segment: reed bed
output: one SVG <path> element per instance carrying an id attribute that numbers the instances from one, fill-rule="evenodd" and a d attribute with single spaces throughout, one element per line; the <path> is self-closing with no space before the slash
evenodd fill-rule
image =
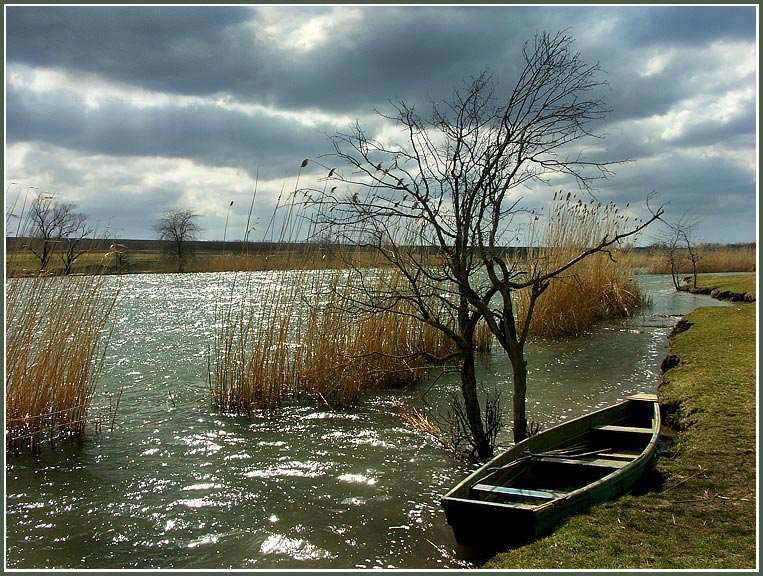
<path id="1" fill-rule="evenodd" d="M 13 452 L 29 449 L 37 454 L 46 439 L 52 443 L 61 438 L 82 438 L 90 421 L 91 406 L 111 333 L 110 317 L 118 294 L 118 283 L 95 274 L 54 277 L 41 272 L 17 278 L 6 278 L 6 294 L 5 355 L 6 367 L 5 394 L 6 450 Z M 18 269 L 11 254 L 9 270 Z"/>
<path id="2" fill-rule="evenodd" d="M 757 250 L 755 244 L 725 245 L 711 245 L 701 244 L 693 248 L 698 257 L 697 264 L 697 273 L 752 272 L 756 271 L 757 261 Z M 632 251 L 632 265 L 650 274 L 671 274 L 671 258 L 676 265 L 676 273 L 684 275 L 692 273 L 692 263 L 688 252 L 683 248 L 677 249 L 671 257 L 671 251 L 665 247 L 656 246 Z"/>
<path id="3" fill-rule="evenodd" d="M 215 317 L 216 326 L 214 348 L 209 355 L 209 387 L 213 408 L 224 413 L 253 415 L 271 413 L 286 401 L 312 395 L 334 396 L 327 390 L 319 390 L 298 376 L 306 372 L 304 343 L 313 337 L 316 311 L 305 304 L 323 279 L 321 274 L 310 274 L 309 270 L 315 268 L 317 246 L 300 251 L 285 238 L 287 231 L 298 232 L 304 219 L 304 204 L 297 203 L 297 186 L 282 205 L 280 196 L 271 222 L 265 231 L 284 248 L 275 254 L 252 254 L 245 248 L 238 254 L 228 253 L 206 259 L 204 271 L 233 269 L 237 271 L 227 290 L 218 295 Z M 279 209 L 285 213 L 277 239 L 274 222 Z M 252 200 L 253 207 L 256 195 L 256 188 Z"/>
<path id="4" fill-rule="evenodd" d="M 303 368 L 300 379 L 305 391 L 316 394 L 331 404 L 346 405 L 353 403 L 366 391 L 410 386 L 418 382 L 425 376 L 429 357 L 441 357 L 452 350 L 443 334 L 411 317 L 392 310 L 384 310 L 365 316 L 353 316 L 334 300 L 314 317 L 304 344 L 305 352 Z"/>
<path id="5" fill-rule="evenodd" d="M 219 411 L 250 415 L 262 411 L 271 411 L 280 405 L 293 389 L 296 361 L 291 352 L 295 341 L 299 342 L 301 324 L 299 316 L 300 310 L 295 304 L 299 282 L 284 282 L 280 275 L 270 272 L 262 277 L 236 276 L 227 297 L 218 303 L 213 364 L 210 368 L 210 388 L 214 405 Z"/>
<path id="6" fill-rule="evenodd" d="M 251 415 L 270 412 L 287 401 L 304 401 L 336 407 L 350 407 L 370 390 L 405 387 L 420 381 L 426 374 L 429 364 L 426 358 L 444 356 L 452 351 L 452 345 L 443 334 L 409 316 L 390 310 L 369 314 L 361 314 L 347 306 L 347 294 L 354 289 L 350 274 L 345 270 L 297 270 L 287 272 L 271 271 L 262 275 L 239 275 L 240 290 L 236 296 L 231 295 L 219 310 L 214 354 L 210 365 L 210 391 L 214 407 L 219 411 Z M 485 329 L 481 334 L 483 348 L 489 346 L 490 338 Z"/>
<path id="7" fill-rule="evenodd" d="M 605 253 L 592 254 L 552 281 L 544 294 L 539 298 L 532 316 L 530 331 L 535 337 L 558 337 L 578 335 L 605 318 L 630 316 L 644 303 L 644 297 L 634 282 L 631 250 L 620 247 Z M 554 269 L 566 263 L 607 236 L 611 237 L 619 227 L 628 225 L 629 218 L 623 215 L 613 203 L 603 205 L 593 200 L 585 202 L 568 195 L 563 199 L 557 199 L 553 211 L 545 224 L 542 236 L 542 243 L 531 250 L 528 261 L 538 271 Z M 529 294 L 524 290 L 519 297 L 521 317 L 529 306 Z"/>
<path id="8" fill-rule="evenodd" d="M 214 354 L 210 354 L 210 392 L 213 405 L 218 411 L 243 414 L 269 413 L 287 401 L 308 402 L 342 408 L 352 406 L 368 391 L 409 386 L 421 380 L 431 365 L 428 359 L 444 357 L 454 352 L 453 344 L 443 333 L 419 321 L 402 308 L 373 311 L 356 305 L 357 278 L 352 267 L 315 269 L 313 255 L 303 252 L 290 260 L 291 269 L 237 274 L 218 309 Z M 375 266 L 363 269 L 364 282 L 381 288 L 399 284 L 400 279 L 392 268 Z M 340 261 L 371 264 L 367 251 L 355 255 L 355 248 L 347 247 Z M 480 349 L 489 351 L 492 339 L 484 325 L 478 332 Z"/>

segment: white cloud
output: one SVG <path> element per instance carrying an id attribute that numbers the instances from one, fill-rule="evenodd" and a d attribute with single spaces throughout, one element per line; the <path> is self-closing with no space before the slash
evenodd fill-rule
<path id="1" fill-rule="evenodd" d="M 102 228 L 108 224 L 116 236 L 135 235 L 152 238 L 151 223 L 167 209 L 193 209 L 201 216 L 200 223 L 207 230 L 209 239 L 222 238 L 222 228 L 230 202 L 234 201 L 229 227 L 229 238 L 244 236 L 245 221 L 256 185 L 258 189 L 255 217 L 263 221 L 271 212 L 275 199 L 284 187 L 293 186 L 293 178 L 262 179 L 258 184 L 250 174 L 240 169 L 200 165 L 183 158 L 117 157 L 81 154 L 56 147 L 42 147 L 24 143 L 9 146 L 6 151 L 6 171 L 15 175 L 12 183 L 6 181 L 6 200 L 11 201 L 32 186 L 36 187 L 32 193 L 53 193 L 64 202 L 77 202 L 81 211 Z"/>
<path id="2" fill-rule="evenodd" d="M 685 138 L 692 130 L 705 129 L 710 125 L 721 127 L 730 123 L 746 115 L 748 111 L 755 101 L 755 93 L 751 86 L 736 90 L 731 90 L 722 94 L 702 94 L 682 100 L 666 114 L 654 118 L 654 124 L 663 127 L 659 132 L 662 139 L 668 141 Z"/>
<path id="3" fill-rule="evenodd" d="M 646 56 L 642 64 L 641 70 L 637 73 L 642 77 L 648 77 L 662 74 L 671 64 L 676 54 L 675 50 L 662 48 L 655 49 L 651 54 Z"/>
<path id="4" fill-rule="evenodd" d="M 8 86 L 25 90 L 42 96 L 55 95 L 69 99 L 75 99 L 93 109 L 97 108 L 105 101 L 113 102 L 117 101 L 136 108 L 160 107 L 170 105 L 190 105 L 197 104 L 207 99 L 146 90 L 138 86 L 109 81 L 96 75 L 62 69 L 34 68 L 22 64 L 10 63 L 8 67 Z"/>
<path id="5" fill-rule="evenodd" d="M 350 6 L 330 7 L 322 7 L 316 10 L 306 9 L 288 12 L 285 18 L 282 7 L 260 7 L 259 12 L 265 17 L 265 24 L 262 29 L 267 38 L 267 42 L 281 49 L 298 52 L 308 52 L 319 49 L 329 43 L 338 43 L 346 46 L 351 31 L 355 29 L 363 20 L 363 11 Z"/>

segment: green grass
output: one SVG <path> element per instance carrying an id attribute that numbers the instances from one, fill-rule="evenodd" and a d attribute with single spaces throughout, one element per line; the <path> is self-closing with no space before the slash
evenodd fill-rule
<path id="1" fill-rule="evenodd" d="M 756 561 L 756 304 L 739 303 L 732 306 L 700 308 L 685 317 L 685 331 L 675 333 L 671 339 L 671 351 L 679 360 L 679 364 L 665 373 L 659 393 L 661 406 L 674 430 L 675 438 L 669 455 L 658 460 L 655 472 L 645 479 L 638 492 L 592 508 L 589 512 L 569 519 L 548 537 L 527 546 L 495 556 L 483 567 L 497 569 L 754 569 Z M 703 278 L 702 282 L 724 291 L 755 293 L 755 275 Z"/>
<path id="2" fill-rule="evenodd" d="M 698 276 L 697 289 L 692 291 L 699 293 L 709 294 L 716 298 L 723 299 L 741 300 L 750 302 L 755 299 L 756 283 L 756 275 L 753 273 L 745 274 L 723 275 L 707 274 Z"/>

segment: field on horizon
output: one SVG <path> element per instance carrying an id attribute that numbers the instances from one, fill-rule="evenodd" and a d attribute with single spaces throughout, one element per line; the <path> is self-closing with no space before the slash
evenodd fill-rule
<path id="1" fill-rule="evenodd" d="M 286 269 L 295 265 L 322 268 L 342 267 L 345 247 L 313 243 L 287 242 L 279 243 L 228 241 L 196 241 L 189 243 L 193 250 L 193 256 L 184 263 L 183 272 L 252 271 Z M 87 239 L 88 251 L 77 259 L 73 268 L 73 273 L 171 273 L 177 271 L 177 261 L 167 252 L 171 242 L 159 240 L 97 240 Z M 697 247 L 697 273 L 730 272 L 754 272 L 757 268 L 757 250 L 755 244 L 734 244 L 730 245 L 705 245 Z M 30 274 L 38 270 L 39 262 L 28 248 L 29 238 L 6 238 L 6 276 Z M 656 274 L 671 274 L 670 257 L 668 249 L 660 246 L 634 248 L 628 251 L 631 266 L 645 273 Z M 679 274 L 690 274 L 692 270 L 690 259 L 679 255 L 676 259 Z M 54 254 L 48 269 L 51 274 L 59 274 L 64 269 L 61 259 Z M 363 253 L 354 247 L 355 254 Z"/>

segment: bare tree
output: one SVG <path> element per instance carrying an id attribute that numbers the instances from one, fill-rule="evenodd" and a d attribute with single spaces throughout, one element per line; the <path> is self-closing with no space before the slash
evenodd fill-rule
<path id="1" fill-rule="evenodd" d="M 72 202 L 67 203 L 55 201 L 54 196 L 49 194 L 40 194 L 33 200 L 29 211 L 30 233 L 32 237 L 29 248 L 40 262 L 40 270 L 46 270 L 52 256 L 57 249 L 64 265 L 64 273 L 69 275 L 74 260 L 87 250 L 83 247 L 82 241 L 94 232 L 95 227 L 87 224 L 87 215 L 76 212 L 77 204 Z"/>
<path id="2" fill-rule="evenodd" d="M 155 223 L 152 227 L 161 240 L 169 241 L 169 254 L 178 261 L 178 272 L 182 272 L 184 263 L 193 253 L 192 242 L 197 240 L 202 230 L 196 221 L 199 215 L 190 210 L 171 210 L 164 213 Z"/>
<path id="3" fill-rule="evenodd" d="M 61 238 L 59 255 L 64 266 L 64 274 L 67 275 L 71 273 L 74 262 L 82 255 L 89 251 L 89 246 L 83 241 L 94 234 L 96 227 L 87 223 L 87 216 L 80 213 L 72 213 L 71 217 L 61 231 Z"/>
<path id="4" fill-rule="evenodd" d="M 40 194 L 33 200 L 29 210 L 30 234 L 29 250 L 40 260 L 40 270 L 45 270 L 49 262 L 58 239 L 56 235 L 58 227 L 53 208 L 53 195 L 45 194 Z"/>
<path id="5" fill-rule="evenodd" d="M 669 230 L 666 240 L 671 271 L 674 286 L 677 290 L 681 290 L 681 282 L 679 278 L 684 260 L 688 259 L 692 272 L 692 288 L 697 289 L 697 264 L 702 257 L 694 241 L 693 234 L 695 228 L 702 220 L 685 216 L 674 222 L 670 222 L 663 218 L 661 220 L 665 223 Z"/>
<path id="6" fill-rule="evenodd" d="M 374 285 L 362 269 L 355 269 L 359 289 L 349 304 L 365 310 L 401 310 L 446 333 L 458 351 L 452 356 L 431 361 L 455 360 L 459 363 L 464 412 L 475 456 L 484 460 L 493 454 L 492 430 L 485 426 L 479 402 L 475 364 L 475 330 L 484 320 L 513 365 L 513 434 L 516 442 L 528 436 L 526 409 L 527 363 L 524 354 L 533 308 L 552 280 L 596 252 L 607 252 L 625 238 L 638 233 L 660 214 L 627 230 L 615 230 L 595 240 L 567 263 L 550 268 L 539 260 L 519 260 L 509 247 L 515 244 L 520 223 L 529 213 L 521 208 L 523 187 L 546 182 L 559 174 L 573 177 L 583 189 L 593 193 L 595 180 L 610 177 L 612 162 L 584 159 L 573 145 L 580 140 L 597 137 L 592 125 L 607 114 L 602 101 L 592 94 L 606 84 L 598 79 L 599 65 L 586 65 L 572 48 L 573 40 L 567 35 L 542 33 L 524 47 L 524 66 L 513 88 L 505 95 L 487 70 L 469 81 L 447 101 L 433 102 L 431 113 L 426 119 L 404 101 L 392 103 L 393 112 L 382 116 L 402 129 L 402 143 L 389 143 L 370 138 L 357 122 L 348 133 L 338 133 L 333 139 L 335 151 L 330 158 L 344 168 L 333 169 L 328 175 L 334 186 L 309 191 L 320 211 L 318 230 L 330 230 L 338 242 L 354 241 L 377 251 L 405 282 Z M 514 295 L 519 291 L 530 291 L 529 305 L 520 322 Z"/>

